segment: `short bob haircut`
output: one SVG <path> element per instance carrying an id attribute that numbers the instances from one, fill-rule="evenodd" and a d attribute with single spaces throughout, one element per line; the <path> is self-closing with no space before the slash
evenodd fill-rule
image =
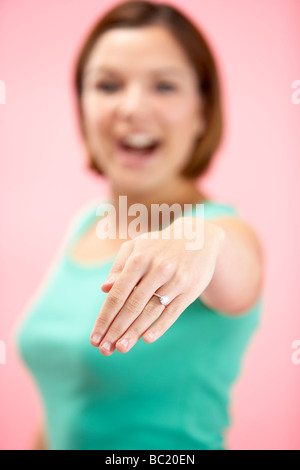
<path id="1" fill-rule="evenodd" d="M 182 47 L 195 70 L 198 78 L 198 88 L 204 104 L 204 115 L 206 122 L 205 132 L 197 141 L 189 161 L 181 174 L 187 178 L 194 179 L 203 174 L 208 168 L 214 154 L 220 144 L 223 128 L 223 121 L 220 91 L 220 83 L 214 58 L 207 41 L 199 30 L 186 16 L 170 5 L 165 4 L 153 3 L 146 1 L 126 1 L 116 5 L 110 10 L 93 26 L 78 55 L 75 65 L 75 90 L 80 128 L 88 149 L 88 144 L 85 137 L 81 104 L 83 73 L 92 49 L 99 37 L 109 30 L 120 28 L 133 28 L 145 26 L 156 25 L 165 27 Z M 103 175 L 102 171 L 97 165 L 90 151 L 88 150 L 88 168 L 95 170 L 98 174 Z"/>

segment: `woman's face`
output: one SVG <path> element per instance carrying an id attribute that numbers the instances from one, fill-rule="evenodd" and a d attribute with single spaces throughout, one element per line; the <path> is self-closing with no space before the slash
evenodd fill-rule
<path id="1" fill-rule="evenodd" d="M 114 29 L 103 34 L 96 43 L 90 55 L 84 71 L 82 104 L 85 132 L 88 146 L 100 168 L 116 189 L 126 193 L 134 191 L 156 191 L 168 184 L 172 190 L 180 180 L 180 173 L 189 160 L 197 138 L 203 133 L 204 125 L 201 100 L 197 86 L 197 77 L 184 52 L 168 30 L 158 26 Z"/>

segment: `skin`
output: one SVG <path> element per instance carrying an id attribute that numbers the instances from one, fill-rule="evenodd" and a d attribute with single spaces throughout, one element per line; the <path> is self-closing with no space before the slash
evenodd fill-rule
<path id="1" fill-rule="evenodd" d="M 138 201 L 149 207 L 151 203 L 167 203 L 200 200 L 203 196 L 196 187 L 196 183 L 180 177 L 180 172 L 186 165 L 196 140 L 204 132 L 205 124 L 202 114 L 202 101 L 197 89 L 197 80 L 194 70 L 186 58 L 184 52 L 166 29 L 159 27 L 143 27 L 145 28 L 118 29 L 107 32 L 99 38 L 92 52 L 85 70 L 84 87 L 82 101 L 87 143 L 110 184 L 113 201 L 117 202 L 119 195 L 127 195 L 129 205 Z M 115 157 L 115 136 L 125 135 L 134 130 L 143 130 L 160 139 L 163 144 L 156 159 L 146 168 L 134 169 L 122 165 Z M 103 87 L 116 86 L 115 91 L 108 93 Z M 100 67 L 110 69 L 111 73 L 96 71 Z M 166 73 L 165 69 L 173 67 L 174 71 Z"/>
<path id="2" fill-rule="evenodd" d="M 97 42 L 86 64 L 82 101 L 86 143 L 108 180 L 116 212 L 118 229 L 118 199 L 120 195 L 127 195 L 128 204 L 143 203 L 151 215 L 151 204 L 195 203 L 207 199 L 197 187 L 196 180 L 187 180 L 181 176 L 181 170 L 185 167 L 197 139 L 205 130 L 202 99 L 198 91 L 195 72 L 181 47 L 166 29 L 156 26 L 142 28 L 118 29 L 106 32 Z M 115 349 L 123 353 L 128 352 L 142 336 L 146 342 L 153 342 L 166 332 L 189 305 L 204 293 L 211 283 L 215 298 L 216 285 L 221 293 L 223 279 L 228 278 L 227 273 L 222 272 L 222 266 L 230 265 L 232 247 L 226 240 L 226 233 L 223 226 L 204 220 L 204 243 L 201 249 L 191 251 L 185 248 L 186 237 L 176 238 L 183 220 L 181 217 L 171 223 L 171 239 L 163 239 L 163 229 L 158 239 L 149 239 L 147 232 L 133 239 L 123 242 L 109 275 L 101 289 L 108 294 L 95 323 L 90 339 L 92 345 L 98 348 L 103 355 L 111 355 Z M 147 167 L 134 168 L 123 164 L 118 157 L 116 138 L 136 131 L 145 131 L 158 138 L 162 143 L 155 157 Z M 172 302 L 166 307 L 162 306 L 154 293 L 167 295 Z M 248 252 L 251 246 L 242 244 L 241 251 Z M 219 263 L 224 250 L 227 259 Z M 218 265 L 218 278 L 212 283 Z M 219 302 L 224 302 L 224 297 L 217 297 Z M 207 295 L 207 302 L 211 304 L 211 297 Z M 126 230 L 131 221 L 128 216 Z M 251 291 L 249 298 L 257 295 Z M 240 309 L 241 305 L 235 304 L 234 308 Z M 249 285 L 249 279 L 245 279 L 245 285 Z"/>

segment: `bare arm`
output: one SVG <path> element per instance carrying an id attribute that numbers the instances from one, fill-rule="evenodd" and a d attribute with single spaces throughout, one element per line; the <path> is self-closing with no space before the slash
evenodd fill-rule
<path id="1" fill-rule="evenodd" d="M 200 297 L 201 301 L 210 308 L 218 310 L 231 315 L 239 315 L 251 308 L 256 302 L 261 291 L 263 280 L 263 258 L 262 249 L 258 238 L 254 232 L 246 223 L 241 220 L 226 218 L 219 218 L 210 222 L 223 229 L 225 235 L 222 241 L 222 246 L 218 257 L 214 274 L 210 283 Z"/>

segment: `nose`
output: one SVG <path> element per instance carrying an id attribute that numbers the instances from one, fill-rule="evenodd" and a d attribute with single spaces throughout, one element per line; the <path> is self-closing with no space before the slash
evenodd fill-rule
<path id="1" fill-rule="evenodd" d="M 136 84 L 134 84 L 124 89 L 123 93 L 120 94 L 120 99 L 118 103 L 118 113 L 119 117 L 126 118 L 133 118 L 140 119 L 149 109 L 149 103 L 146 96 L 145 90 L 142 89 L 142 87 Z"/>

